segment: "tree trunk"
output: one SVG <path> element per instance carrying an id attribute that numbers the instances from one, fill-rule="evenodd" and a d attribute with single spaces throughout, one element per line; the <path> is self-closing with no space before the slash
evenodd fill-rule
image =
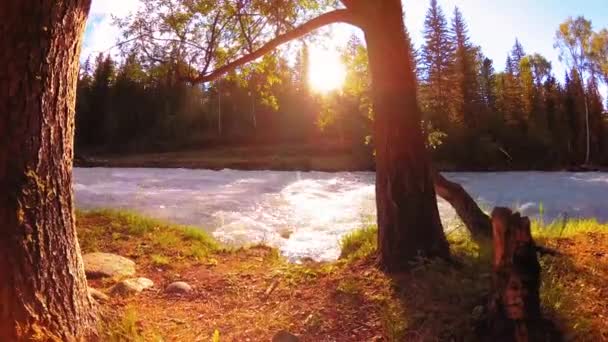
<path id="1" fill-rule="evenodd" d="M 585 84 L 583 80 L 584 103 L 585 109 L 585 116 L 586 138 L 586 147 L 585 160 L 585 164 L 587 167 L 590 163 L 590 128 L 589 109 L 587 91 L 585 88 Z"/>
<path id="2" fill-rule="evenodd" d="M 453 207 L 473 238 L 477 243 L 482 242 L 489 241 L 492 235 L 492 228 L 490 219 L 479 207 L 470 195 L 464 189 L 460 184 L 449 181 L 438 172 L 433 172 L 435 189 L 438 195 L 449 203 Z"/>
<path id="3" fill-rule="evenodd" d="M 540 287 L 540 266 L 537 256 L 537 249 L 530 232 L 530 222 L 527 217 L 522 218 L 518 213 L 513 214 L 508 208 L 495 208 L 492 214 L 493 240 L 494 255 L 493 260 L 493 292 L 488 308 L 488 319 L 484 338 L 488 341 L 515 341 L 519 342 L 534 341 L 559 341 L 555 328 L 548 322 L 542 319 L 541 314 L 539 291 Z"/>
<path id="4" fill-rule="evenodd" d="M 91 0 L 38 1 L 28 0 L 2 0 L 0 7 L 0 341 L 31 340 L 84 340 L 94 335 L 96 326 L 93 305 L 89 295 L 74 224 L 71 183 L 72 173 L 75 94 L 82 35 Z"/>
<path id="5" fill-rule="evenodd" d="M 380 266 L 388 272 L 398 272 L 410 267 L 409 263 L 417 257 L 449 257 L 449 248 L 439 217 L 429 158 L 425 147 L 421 126 L 421 117 L 416 98 L 415 76 L 412 71 L 412 62 L 405 34 L 401 1 L 397 0 L 383 1 L 354 1 L 347 4 L 356 16 L 364 32 L 367 43 L 372 80 L 373 101 L 375 117 L 374 122 L 374 139 L 376 146 L 376 195 L 378 219 L 378 249 Z"/>

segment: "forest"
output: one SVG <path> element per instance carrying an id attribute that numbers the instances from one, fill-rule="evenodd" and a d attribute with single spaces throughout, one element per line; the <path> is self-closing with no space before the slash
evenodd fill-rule
<path id="1" fill-rule="evenodd" d="M 320 93 L 310 89 L 308 77 L 308 51 L 305 41 L 297 46 L 295 56 L 279 51 L 266 56 L 253 66 L 236 70 L 229 75 L 204 86 L 179 80 L 180 61 L 156 62 L 133 46 L 123 46 L 121 58 L 114 60 L 109 53 L 87 58 L 81 67 L 78 85 L 76 135 L 77 155 L 117 151 L 135 153 L 247 145 L 300 144 L 346 150 L 371 157 L 374 149 L 372 136 L 373 116 L 371 105 L 366 45 L 354 34 L 339 53 L 347 70 L 343 88 L 329 93 Z M 531 53 L 516 39 L 510 53 L 506 57 L 505 70 L 497 71 L 492 60 L 483 55 L 483 47 L 475 45 L 469 35 L 464 14 L 456 7 L 450 21 L 437 2 L 431 2 L 425 22 L 424 33 L 425 43 L 417 50 L 411 47 L 416 61 L 417 89 L 423 117 L 422 125 L 435 163 L 447 169 L 472 170 L 507 169 L 561 169 L 584 165 L 606 165 L 608 161 L 608 121 L 599 84 L 607 80 L 598 61 L 601 41 L 606 40 L 607 30 L 592 31 L 591 22 L 582 17 L 566 20 L 558 32 L 555 48 L 561 50 L 564 63 L 571 69 L 563 75 L 556 75 L 550 62 L 542 55 Z M 580 53 L 576 45 L 590 42 Z"/>

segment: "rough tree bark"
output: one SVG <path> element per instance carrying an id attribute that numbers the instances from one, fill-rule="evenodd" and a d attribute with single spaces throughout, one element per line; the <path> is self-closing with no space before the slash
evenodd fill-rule
<path id="1" fill-rule="evenodd" d="M 493 240 L 494 255 L 493 260 L 493 291 L 488 308 L 488 316 L 486 326 L 483 333 L 484 340 L 491 341 L 515 341 L 519 342 L 534 341 L 560 341 L 559 336 L 551 323 L 543 319 L 541 313 L 539 290 L 540 286 L 540 266 L 537 255 L 537 249 L 530 232 L 530 221 L 526 218 L 505 208 L 495 208 L 492 214 Z"/>
<path id="2" fill-rule="evenodd" d="M 75 94 L 82 35 L 91 0 L 2 0 L 0 4 L 0 335 L 0 341 L 31 340 L 81 340 L 94 336 L 96 326 L 93 305 L 89 295 L 74 224 L 71 183 L 72 171 Z"/>
<path id="3" fill-rule="evenodd" d="M 378 249 L 380 266 L 388 272 L 398 272 L 407 269 L 410 262 L 419 256 L 426 257 L 449 257 L 449 248 L 439 216 L 429 157 L 426 150 L 420 124 L 421 116 L 417 102 L 415 77 L 406 40 L 401 0 L 385 0 L 381 1 L 349 1 L 344 3 L 352 12 L 364 33 L 368 49 L 368 55 L 372 81 L 372 93 L 375 117 L 374 122 L 374 140 L 376 148 L 376 198 L 378 218 Z"/>

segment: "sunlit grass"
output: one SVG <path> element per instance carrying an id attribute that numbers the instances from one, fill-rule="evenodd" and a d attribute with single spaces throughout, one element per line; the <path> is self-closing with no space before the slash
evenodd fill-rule
<path id="1" fill-rule="evenodd" d="M 130 250 L 132 255 L 140 255 L 150 259 L 154 265 L 167 265 L 174 259 L 190 258 L 196 261 L 203 261 L 209 254 L 222 248 L 218 242 L 206 232 L 200 228 L 173 224 L 160 220 L 152 219 L 130 211 L 102 209 L 103 210 L 83 211 L 77 211 L 77 224 L 80 246 L 85 253 L 97 251 L 108 252 L 123 249 Z"/>
<path id="2" fill-rule="evenodd" d="M 341 252 L 340 259 L 357 259 L 366 257 L 376 251 L 377 247 L 377 226 L 371 225 L 366 227 L 356 230 L 345 235 L 340 242 Z"/>
<path id="3" fill-rule="evenodd" d="M 543 224 L 542 220 L 534 220 L 531 222 L 533 235 L 538 238 L 549 238 L 568 237 L 579 234 L 595 232 L 608 233 L 608 223 L 601 223 L 595 218 L 590 219 L 576 219 L 556 220 L 548 224 Z"/>
<path id="4" fill-rule="evenodd" d="M 156 254 L 149 255 L 153 265 L 158 266 L 165 266 L 169 265 L 171 261 L 169 257 L 162 255 L 157 254 Z"/>
<path id="5" fill-rule="evenodd" d="M 141 327 L 136 308 L 131 307 L 127 307 L 120 318 L 118 317 L 102 320 L 99 329 L 100 336 L 103 341 L 114 342 L 123 342 L 127 341 L 132 342 L 148 342 L 163 341 L 162 337 L 157 333 L 152 331 L 146 331 Z"/>

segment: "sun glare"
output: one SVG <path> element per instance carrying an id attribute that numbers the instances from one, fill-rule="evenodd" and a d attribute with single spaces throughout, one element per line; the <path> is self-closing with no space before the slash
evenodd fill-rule
<path id="1" fill-rule="evenodd" d="M 346 75 L 346 70 L 337 51 L 322 50 L 314 48 L 310 50 L 309 61 L 309 84 L 314 91 L 325 93 L 337 90 L 341 88 L 344 82 Z"/>

